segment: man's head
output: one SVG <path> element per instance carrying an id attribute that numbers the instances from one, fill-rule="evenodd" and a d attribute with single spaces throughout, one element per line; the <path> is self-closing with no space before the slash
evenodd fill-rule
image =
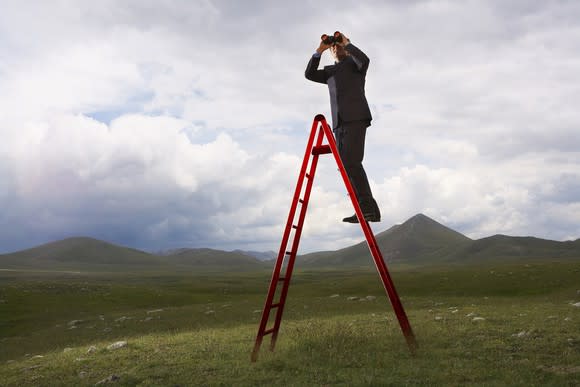
<path id="1" fill-rule="evenodd" d="M 340 45 L 335 43 L 330 47 L 330 51 L 335 60 L 335 61 L 339 62 L 343 60 L 348 54 L 344 47 Z"/>

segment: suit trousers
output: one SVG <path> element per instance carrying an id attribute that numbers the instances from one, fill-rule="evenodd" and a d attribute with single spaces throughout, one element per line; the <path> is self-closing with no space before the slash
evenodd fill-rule
<path id="1" fill-rule="evenodd" d="M 361 210 L 365 213 L 373 213 L 380 214 L 379 208 L 373 196 L 369 185 L 367 176 L 363 167 L 362 162 L 364 155 L 364 150 L 366 131 L 371 122 L 367 121 L 358 121 L 342 122 L 340 120 L 338 125 L 334 130 L 335 137 L 339 154 L 344 165 L 348 176 L 357 196 Z"/>

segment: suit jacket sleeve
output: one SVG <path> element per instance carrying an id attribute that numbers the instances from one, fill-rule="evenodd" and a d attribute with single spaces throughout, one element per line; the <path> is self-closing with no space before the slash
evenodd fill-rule
<path id="1" fill-rule="evenodd" d="M 350 43 L 345 46 L 345 49 L 349 52 L 357 67 L 360 72 L 365 76 L 368 69 L 370 60 L 362 51 L 351 43 Z"/>
<path id="2" fill-rule="evenodd" d="M 327 76 L 324 70 L 317 70 L 320 62 L 320 57 L 316 57 L 312 56 L 307 66 L 305 73 L 305 77 L 310 80 L 315 82 L 327 84 Z"/>

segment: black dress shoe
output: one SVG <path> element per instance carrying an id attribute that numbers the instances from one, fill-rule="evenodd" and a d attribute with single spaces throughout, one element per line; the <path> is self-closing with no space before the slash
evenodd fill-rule
<path id="1" fill-rule="evenodd" d="M 367 222 L 380 222 L 380 214 L 378 214 L 374 212 L 371 212 L 362 214 Z M 353 214 L 355 215 L 349 217 L 343 218 L 343 222 L 352 223 L 359 223 L 356 214 Z"/>
<path id="2" fill-rule="evenodd" d="M 343 218 L 342 222 L 353 223 L 359 223 L 356 214 L 352 215 L 353 216 Z"/>

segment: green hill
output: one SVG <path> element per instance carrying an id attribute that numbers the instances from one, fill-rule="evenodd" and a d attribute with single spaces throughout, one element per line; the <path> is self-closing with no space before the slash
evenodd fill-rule
<path id="1" fill-rule="evenodd" d="M 7 269 L 31 269 L 54 270 L 88 270 L 108 268 L 112 270 L 127 266 L 135 268 L 141 267 L 150 268 L 165 266 L 163 261 L 158 257 L 136 249 L 116 245 L 103 241 L 85 237 L 75 237 L 45 244 L 29 249 L 9 254 L 0 255 L 0 268 Z"/>
<path id="2" fill-rule="evenodd" d="M 573 259 L 580 259 L 580 240 L 562 242 L 542 239 L 533 237 L 516 237 L 501 235 L 497 235 L 477 240 L 473 240 L 445 226 L 422 214 L 418 214 L 400 225 L 396 225 L 385 231 L 380 233 L 375 237 L 385 259 L 389 263 L 426 264 L 465 263 L 469 264 L 498 261 Z M 340 250 L 311 253 L 298 257 L 299 265 L 310 267 L 372 266 L 373 262 L 366 241 Z"/>
<path id="3" fill-rule="evenodd" d="M 562 242 L 531 237 L 515 237 L 503 235 L 495 235 L 490 237 L 484 238 L 474 241 L 452 257 L 453 260 L 468 261 L 508 260 L 521 259 L 532 260 L 561 259 L 580 258 L 580 244 L 578 240 Z"/>
<path id="4" fill-rule="evenodd" d="M 436 262 L 444 260 L 451 255 L 469 244 L 471 239 L 445 226 L 422 214 L 418 214 L 400 225 L 396 225 L 385 231 L 380 233 L 375 236 L 384 258 L 388 262 L 401 262 L 412 263 L 429 261 Z M 335 251 L 320 252 L 308 254 L 298 257 L 301 264 L 308 266 L 335 266 L 339 265 L 356 266 L 368 266 L 374 264 L 365 240 L 359 244 Z"/>
<path id="5" fill-rule="evenodd" d="M 78 237 L 50 243 L 16 253 L 0 255 L 0 269 L 39 270 L 112 271 L 206 271 L 245 271 L 271 269 L 274 264 L 270 261 L 262 261 L 241 251 L 224 251 L 205 248 L 183 248 L 157 254 L 152 254 L 90 238 Z M 500 261 L 580 259 L 580 240 L 562 242 L 530 237 L 515 237 L 499 235 L 473 240 L 460 233 L 449 228 L 422 214 L 418 215 L 375 236 L 386 262 L 416 265 L 459 263 L 467 264 Z M 298 256 L 297 265 L 302 268 L 373 267 L 373 262 L 366 241 L 339 250 L 318 252 Z"/>
<path id="6" fill-rule="evenodd" d="M 235 271 L 257 269 L 265 268 L 265 264 L 256 258 L 237 252 L 231 252 L 209 249 L 178 249 L 163 255 L 157 255 L 126 247 L 116 245 L 103 241 L 85 237 L 75 237 L 53 242 L 29 249 L 9 254 L 0 255 L 0 269 L 31 270 L 117 271 L 179 271 L 184 269 L 189 270 L 216 270 Z"/>

